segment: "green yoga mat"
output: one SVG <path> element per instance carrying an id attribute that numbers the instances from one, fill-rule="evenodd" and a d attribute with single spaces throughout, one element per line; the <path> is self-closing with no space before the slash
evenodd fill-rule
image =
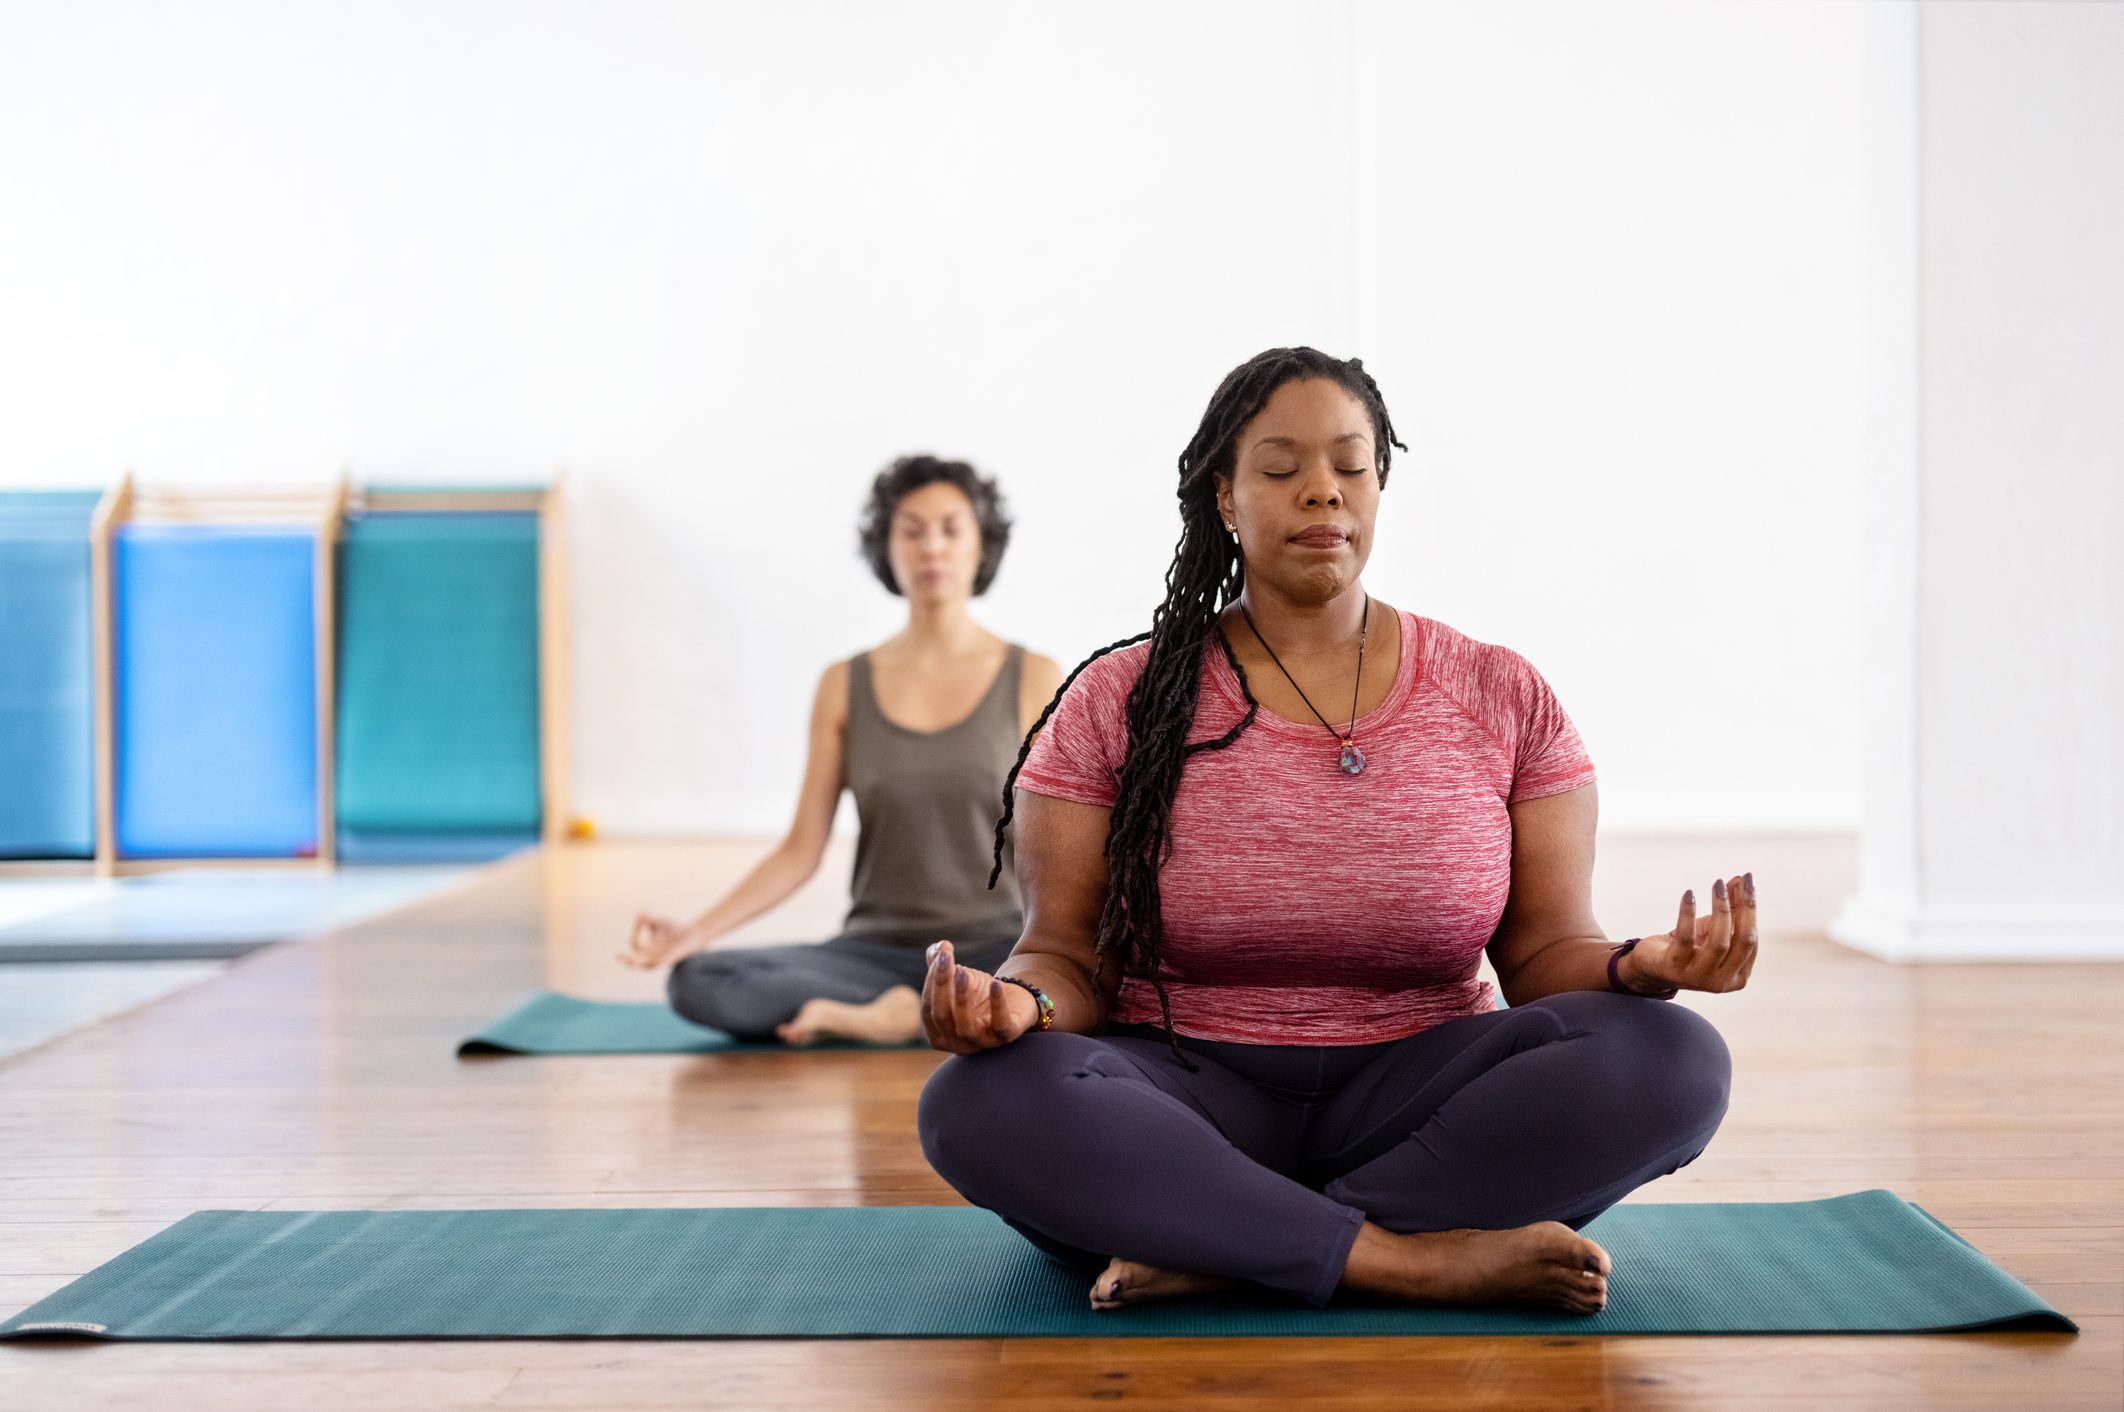
<path id="1" fill-rule="evenodd" d="M 335 727 L 337 824 L 356 847 L 412 858 L 431 836 L 445 857 L 467 836 L 537 835 L 542 815 L 539 749 L 538 518 L 532 513 L 373 513 L 348 519 L 339 551 L 338 705 Z"/>
<path id="2" fill-rule="evenodd" d="M 788 1045 L 747 1041 L 682 1020 L 664 1004 L 599 1002 L 552 992 L 534 992 L 509 1012 L 458 1045 L 457 1056 L 498 1055 L 585 1055 L 791 1051 Z M 875 1047 L 840 1040 L 809 1045 L 805 1049 L 851 1049 Z"/>
<path id="3" fill-rule="evenodd" d="M 66 1333 L 113 1339 L 700 1337 L 901 1337 L 1535 1335 L 1926 1332 L 1987 1328 L 2075 1331 L 2074 1325 L 1926 1213 L 1882 1190 L 1821 1201 L 1770 1205 L 1621 1205 L 1587 1228 L 1617 1261 L 1607 1309 L 1590 1318 L 1517 1311 L 1428 1310 L 1349 1300 L 1318 1311 L 1268 1294 L 1166 1303 L 1097 1315 L 1087 1308 L 1088 1277 L 1056 1269 L 989 1213 L 967 1208 L 201 1212 L 187 1218 L 0 1325 L 0 1337 Z"/>

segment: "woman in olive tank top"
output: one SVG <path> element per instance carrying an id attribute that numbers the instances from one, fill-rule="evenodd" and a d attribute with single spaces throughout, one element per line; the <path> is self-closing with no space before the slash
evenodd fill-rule
<path id="1" fill-rule="evenodd" d="M 1011 529 L 997 487 L 965 463 L 920 456 L 899 459 L 877 477 L 861 530 L 863 554 L 887 589 L 907 599 L 907 627 L 877 648 L 826 668 L 813 701 L 808 761 L 794 821 L 783 841 L 722 899 L 689 923 L 643 913 L 618 959 L 643 970 L 671 963 L 669 1000 L 683 1018 L 745 1038 L 801 1044 L 836 1037 L 883 1043 L 913 1041 L 922 1035 L 918 1001 L 928 944 L 949 937 L 963 957 L 1000 964 L 1020 935 L 1021 913 L 1015 877 L 1007 862 L 993 891 L 986 886 L 1003 787 L 1024 736 L 1061 682 L 1058 665 L 992 634 L 971 620 L 968 602 L 989 588 Z M 840 935 L 815 944 L 715 950 L 712 941 L 784 900 L 816 872 L 843 788 L 855 796 L 860 825 L 850 907 Z"/>

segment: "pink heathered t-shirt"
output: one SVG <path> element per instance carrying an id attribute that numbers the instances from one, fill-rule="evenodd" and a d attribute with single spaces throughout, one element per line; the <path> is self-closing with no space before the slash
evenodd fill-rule
<path id="1" fill-rule="evenodd" d="M 1502 914 L 1510 889 L 1512 828 L 1506 805 L 1591 785 L 1596 773 L 1575 728 L 1540 674 L 1517 652 L 1477 641 L 1441 623 L 1403 611 L 1401 664 L 1386 700 L 1357 723 L 1355 738 L 1368 762 L 1360 776 L 1339 771 L 1339 743 L 1318 722 L 1296 723 L 1263 711 L 1231 747 L 1189 755 L 1170 815 L 1171 856 L 1162 873 L 1162 973 L 1177 1032 L 1205 1040 L 1284 1045 L 1354 1045 L 1397 1039 L 1494 1006 L 1491 986 L 1477 979 L 1477 963 Z M 1025 762 L 1017 784 L 1030 792 L 1111 808 L 1126 748 L 1125 701 L 1149 650 L 1140 643 L 1092 663 L 1068 690 Z M 1208 650 L 1190 742 L 1220 737 L 1245 714 L 1240 685 L 1220 646 Z M 1159 1003 L 1147 978 L 1125 976 L 1111 1022 L 1157 1024 Z"/>

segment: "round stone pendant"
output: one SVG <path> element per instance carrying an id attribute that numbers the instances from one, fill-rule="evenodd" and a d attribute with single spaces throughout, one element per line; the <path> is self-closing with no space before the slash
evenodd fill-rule
<path id="1" fill-rule="evenodd" d="M 1366 764 L 1365 756 L 1359 748 L 1351 741 L 1346 740 L 1342 746 L 1339 767 L 1343 773 L 1354 776 L 1362 773 Z"/>

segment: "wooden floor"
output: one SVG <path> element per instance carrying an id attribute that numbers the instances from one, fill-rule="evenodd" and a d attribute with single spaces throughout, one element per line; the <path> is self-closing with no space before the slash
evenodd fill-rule
<path id="1" fill-rule="evenodd" d="M 1565 1408 L 2119 1408 L 2124 1399 L 2124 966 L 1893 968 L 1833 947 L 1815 929 L 1849 882 L 1848 849 L 1802 838 L 1715 846 L 1704 840 L 1603 841 L 1599 911 L 1616 935 L 1654 927 L 1681 887 L 1749 866 L 1764 884 L 1766 947 L 1749 992 L 1701 1001 L 1735 1051 L 1737 1089 L 1728 1122 L 1704 1158 L 1634 1200 L 1788 1200 L 1884 1186 L 1928 1207 L 2083 1325 L 2083 1334 L 1938 1337 L 1081 1341 L 290 1343 L 0 1346 L 0 1406 L 19 1408 L 784 1406 L 862 1408 L 1228 1407 Z M 460 891 L 327 938 L 269 949 L 190 990 L 0 1064 L 0 1313 L 12 1312 L 195 1209 L 932 1204 L 956 1199 L 927 1169 L 912 1134 L 913 1100 L 936 1056 L 921 1052 L 455 1061 L 453 1043 L 535 985 L 619 998 L 653 995 L 655 982 L 609 964 L 633 908 L 697 905 L 748 859 L 742 845 L 598 845 L 500 864 Z M 824 881 L 773 920 L 783 936 L 830 928 L 838 898 Z"/>

